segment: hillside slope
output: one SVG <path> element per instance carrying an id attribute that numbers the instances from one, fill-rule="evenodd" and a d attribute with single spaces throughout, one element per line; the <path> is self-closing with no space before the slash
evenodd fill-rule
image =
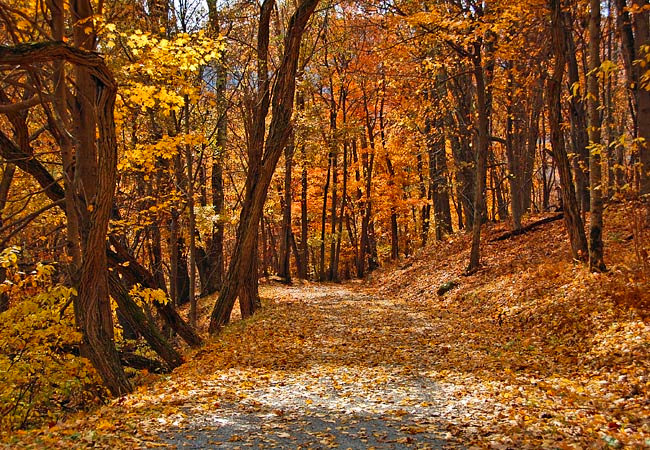
<path id="1" fill-rule="evenodd" d="M 647 228 L 641 235 L 634 235 L 632 211 L 621 205 L 613 205 L 606 210 L 604 238 L 608 273 L 592 274 L 583 266 L 572 263 L 563 222 L 555 221 L 523 235 L 497 242 L 489 241 L 507 231 L 505 224 L 489 227 L 482 249 L 483 268 L 471 276 L 462 276 L 469 254 L 469 235 L 457 234 L 440 243 L 435 243 L 398 267 L 388 268 L 374 274 L 370 281 L 381 295 L 397 297 L 408 302 L 429 304 L 437 330 L 438 369 L 447 378 L 466 385 L 468 390 L 488 386 L 494 402 L 506 404 L 509 412 L 473 429 L 480 440 L 505 443 L 516 442 L 544 446 L 554 446 L 566 442 L 581 442 L 585 445 L 618 445 L 650 446 L 650 277 L 647 260 L 643 263 L 650 241 Z M 452 289 L 442 296 L 438 292 L 440 287 Z"/>

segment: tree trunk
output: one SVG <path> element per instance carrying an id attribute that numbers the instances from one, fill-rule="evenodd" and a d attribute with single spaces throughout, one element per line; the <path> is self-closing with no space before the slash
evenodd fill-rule
<path id="1" fill-rule="evenodd" d="M 452 94 L 456 99 L 459 108 L 454 117 L 447 118 L 447 126 L 454 131 L 448 135 L 456 167 L 456 186 L 460 209 L 459 220 L 464 216 L 466 222 L 458 224 L 460 229 L 473 227 L 474 207 L 473 203 L 475 187 L 475 156 L 470 143 L 471 139 L 472 118 L 473 114 L 471 106 L 472 100 L 472 94 L 471 80 L 468 75 L 462 75 L 452 83 L 445 83 L 448 94 Z"/>
<path id="2" fill-rule="evenodd" d="M 194 203 L 194 181 L 193 158 L 193 150 L 191 145 L 185 145 L 186 187 L 186 193 L 188 214 L 189 238 L 189 267 L 188 294 L 190 306 L 189 317 L 190 325 L 195 329 L 197 324 L 197 301 L 195 293 L 196 279 L 196 233 Z M 190 127 L 190 121 L 189 98 L 186 94 L 185 99 L 184 127 L 186 135 L 189 135 Z"/>
<path id="3" fill-rule="evenodd" d="M 2 227 L 4 223 L 4 212 L 7 202 L 9 193 L 16 169 L 15 165 L 11 163 L 5 163 L 4 166 L 2 176 L 0 183 L 0 227 Z M 7 292 L 2 292 L 0 295 L 0 314 L 9 308 L 9 296 Z M 4 283 L 6 279 L 6 268 L 0 266 L 0 283 Z M 4 250 L 2 247 L 0 251 Z"/>
<path id="4" fill-rule="evenodd" d="M 640 79 L 641 85 L 638 91 L 638 102 L 637 125 L 638 132 L 642 142 L 639 146 L 639 193 L 642 200 L 646 203 L 647 215 L 647 222 L 650 223 L 650 92 L 647 85 Z M 648 45 L 650 45 L 650 29 L 649 18 L 650 14 L 648 10 L 649 4 L 648 0 L 633 0 L 633 4 L 640 10 L 634 14 L 635 50 L 638 59 L 644 61 L 648 61 Z"/>
<path id="5" fill-rule="evenodd" d="M 427 242 L 428 236 L 430 216 L 430 205 L 427 196 L 427 190 L 424 175 L 424 167 L 422 155 L 422 152 L 418 149 L 416 156 L 417 169 L 418 173 L 418 179 L 419 195 L 422 205 L 420 208 L 420 215 L 421 225 L 420 234 L 421 246 L 425 247 Z"/>
<path id="6" fill-rule="evenodd" d="M 341 206 L 339 215 L 338 228 L 336 239 L 335 261 L 334 266 L 334 273 L 338 275 L 340 264 L 341 245 L 343 230 L 343 220 L 345 215 L 347 200 L 348 167 L 348 145 L 347 141 L 343 143 L 343 181 L 341 201 Z"/>
<path id="7" fill-rule="evenodd" d="M 123 371 L 114 342 L 112 316 L 109 297 L 107 256 L 104 250 L 116 183 L 117 146 L 113 113 L 117 85 L 109 86 L 103 85 L 92 76 L 88 68 L 77 65 L 74 70 L 76 92 L 74 101 L 76 146 L 75 159 L 76 168 L 74 181 L 76 208 L 80 223 L 82 260 L 77 295 L 74 302 L 77 324 L 83 336 L 81 353 L 90 360 L 112 394 L 119 395 L 131 392 L 132 387 Z M 74 29 L 74 42 L 77 47 L 87 50 L 93 50 L 96 36 L 93 28 L 89 29 L 87 22 L 94 14 L 90 2 L 86 0 L 72 0 L 70 7 L 76 25 Z"/>
<path id="8" fill-rule="evenodd" d="M 308 198 L 308 175 L 305 146 L 301 144 L 303 162 L 302 160 L 301 183 L 301 200 L 300 204 L 301 208 L 301 233 L 300 252 L 302 257 L 301 260 L 301 265 L 299 269 L 299 277 L 304 280 L 308 279 L 309 267 L 309 254 L 308 233 L 309 229 L 307 196 Z M 297 105 L 301 105 L 299 101 Z"/>
<path id="9" fill-rule="evenodd" d="M 524 178 L 522 181 L 523 187 L 522 204 L 521 211 L 525 212 L 530 210 L 533 197 L 533 173 L 538 141 L 540 136 L 539 127 L 539 122 L 543 107 L 543 81 L 540 80 L 534 95 L 534 100 L 531 106 L 528 119 L 527 148 L 525 153 L 523 174 Z"/>
<path id="10" fill-rule="evenodd" d="M 434 220 L 436 240 L 442 240 L 444 237 L 452 232 L 452 228 L 450 204 L 447 177 L 447 160 L 444 135 L 443 135 L 432 153 L 429 153 L 429 165 L 430 171 L 429 175 L 432 180 L 432 191 L 434 215 Z"/>
<path id="11" fill-rule="evenodd" d="M 390 204 L 391 244 L 391 260 L 396 261 L 399 259 L 399 229 L 396 202 L 399 195 L 398 190 L 395 186 L 395 172 L 387 147 L 385 132 L 384 109 L 385 103 L 385 78 L 382 84 L 383 88 L 381 94 L 379 113 L 379 120 L 381 143 L 385 155 L 387 171 L 389 176 L 388 185 L 391 198 Z"/>
<path id="12" fill-rule="evenodd" d="M 113 299 L 115 300 L 122 315 L 132 329 L 141 335 L 151 347 L 161 358 L 170 369 L 174 369 L 183 363 L 183 358 L 167 341 L 156 327 L 147 317 L 139 306 L 130 297 L 126 288 L 116 274 L 110 273 L 109 280 Z"/>
<path id="13" fill-rule="evenodd" d="M 508 180 L 510 188 L 511 200 L 511 208 L 514 230 L 520 230 L 522 226 L 521 220 L 523 213 L 522 209 L 523 203 L 522 198 L 523 192 L 521 162 L 515 150 L 514 135 L 514 91 L 514 74 L 508 72 L 507 76 L 506 107 L 506 141 L 505 145 L 508 164 Z M 508 68 L 512 70 L 512 63 L 508 61 Z"/>
<path id="14" fill-rule="evenodd" d="M 247 174 L 247 191 L 242 208 L 236 241 L 225 282 L 212 312 L 209 329 L 211 333 L 217 333 L 227 322 L 246 270 L 251 267 L 250 258 L 256 257 L 253 253 L 259 222 L 272 176 L 282 151 L 286 145 L 291 131 L 290 126 L 294 100 L 297 65 L 300 52 L 300 45 L 305 27 L 319 0 L 303 0 L 290 20 L 285 41 L 284 52 L 273 87 L 273 98 L 272 117 L 268 135 L 264 148 L 264 153 L 260 170 L 249 170 Z"/>
<path id="15" fill-rule="evenodd" d="M 565 212 L 564 216 L 571 245 L 572 255 L 575 260 L 585 261 L 588 257 L 587 239 L 584 232 L 584 228 L 575 194 L 571 173 L 570 163 L 566 152 L 561 124 L 562 120 L 561 113 L 561 88 L 566 62 L 565 56 L 566 52 L 563 19 L 560 0 L 548 0 L 551 14 L 551 24 L 552 46 L 555 59 L 553 72 L 547 86 L 548 90 L 547 97 L 549 113 L 550 136 L 553 155 L 557 164 L 560 177 L 563 207 Z"/>
<path id="16" fill-rule="evenodd" d="M 156 280 L 150 272 L 137 261 L 134 256 L 129 253 L 127 249 L 122 246 L 114 236 L 110 236 L 109 240 L 110 248 L 106 249 L 110 260 L 110 265 L 122 275 L 128 289 L 139 282 L 144 288 L 161 289 L 163 288 L 156 284 Z M 171 302 L 163 304 L 155 302 L 154 305 L 163 321 L 168 325 L 184 340 L 192 347 L 198 347 L 202 345 L 202 339 L 189 324 L 186 323 L 178 313 Z"/>
<path id="17" fill-rule="evenodd" d="M 568 66 L 568 88 L 571 95 L 569 105 L 572 140 L 575 155 L 573 162 L 576 186 L 576 194 L 581 212 L 589 211 L 590 205 L 589 170 L 589 138 L 587 124 L 587 114 L 581 93 L 580 86 L 579 71 L 576 54 L 576 50 L 570 25 L 572 18 L 569 12 L 563 14 L 563 31 L 566 42 Z"/>
<path id="18" fill-rule="evenodd" d="M 325 268 L 325 242 L 326 230 L 327 208 L 327 201 L 330 182 L 332 163 L 332 152 L 330 151 L 328 155 L 328 169 L 327 171 L 326 180 L 323 191 L 323 202 L 321 214 L 321 224 L 320 247 L 320 256 L 319 281 L 325 281 L 326 277 Z"/>
<path id="19" fill-rule="evenodd" d="M 171 300 L 174 305 L 180 305 L 181 303 L 179 294 L 180 290 L 178 281 L 179 279 L 179 231 L 178 214 L 176 208 L 172 208 L 171 213 L 171 218 L 169 224 L 169 251 L 170 273 L 169 275 L 170 279 L 170 296 Z"/>
<path id="20" fill-rule="evenodd" d="M 181 211 L 174 205 L 171 209 L 170 236 L 170 258 L 171 278 L 170 285 L 172 288 L 172 300 L 176 306 L 184 305 L 190 301 L 189 288 L 190 283 L 187 258 L 185 254 L 185 243 L 181 229 Z M 183 167 L 182 149 L 178 147 L 173 159 L 173 172 L 174 182 L 178 189 L 182 191 L 187 188 L 187 178 L 184 174 Z M 176 125 L 176 129 L 171 131 L 170 134 L 181 132 L 180 126 L 180 122 L 175 119 L 175 115 L 172 111 L 172 116 Z"/>
<path id="21" fill-rule="evenodd" d="M 213 213 L 218 217 L 213 225 L 211 235 L 207 243 L 205 265 L 206 270 L 205 283 L 202 283 L 202 296 L 209 295 L 221 289 L 224 267 L 223 243 L 224 237 L 224 198 L 223 161 L 227 139 L 227 125 L 226 70 L 224 64 L 217 64 L 215 68 L 217 78 L 215 88 L 218 115 L 216 137 L 212 157 L 211 189 Z M 216 0 L 208 0 L 210 30 L 216 35 L 220 30 L 219 18 Z"/>
<path id="22" fill-rule="evenodd" d="M 476 83 L 476 93 L 478 120 L 478 144 L 476 152 L 476 177 L 474 197 L 474 215 L 472 231 L 472 241 L 469 264 L 467 268 L 468 273 L 476 271 L 480 265 L 480 239 L 482 220 L 481 214 L 484 208 L 485 197 L 484 194 L 487 170 L 487 161 L 489 150 L 489 117 L 490 113 L 487 96 L 487 88 L 485 82 L 484 70 L 481 55 L 481 44 L 475 44 L 475 53 L 473 59 L 473 70 Z"/>
<path id="23" fill-rule="evenodd" d="M 601 127 L 598 74 L 601 65 L 600 54 L 600 25 L 601 21 L 600 0 L 590 0 L 589 33 L 589 70 L 587 83 L 588 101 L 589 134 L 590 142 L 589 173 L 591 190 L 590 197 L 590 211 L 589 264 L 591 271 L 602 271 L 606 269 L 603 257 L 603 243 L 602 238 L 603 214 L 601 160 L 601 153 L 603 149 L 601 142 Z"/>
<path id="24" fill-rule="evenodd" d="M 244 275 L 243 282 L 239 289 L 239 297 L 240 311 L 242 318 L 247 318 L 252 316 L 261 305 L 258 289 L 258 280 L 259 276 L 258 263 L 259 258 L 257 253 L 258 251 L 258 236 L 256 232 L 255 241 L 253 245 L 255 250 L 249 259 L 249 268 Z"/>
<path id="25" fill-rule="evenodd" d="M 334 136 L 332 158 L 332 201 L 330 214 L 331 216 L 331 226 L 330 249 L 330 257 L 328 279 L 330 281 L 336 281 L 338 278 L 338 269 L 336 266 L 336 237 L 337 215 L 337 211 L 338 165 L 338 143 Z M 337 120 L 334 116 L 334 122 Z"/>
<path id="26" fill-rule="evenodd" d="M 206 258 L 207 262 L 206 267 L 206 281 L 202 286 L 202 295 L 208 295 L 218 291 L 221 287 L 224 268 L 224 255 L 223 251 L 224 233 L 224 193 L 223 170 L 223 144 L 225 144 L 225 135 L 224 138 L 218 138 L 217 143 L 221 142 L 221 145 L 217 144 L 217 148 L 214 152 L 213 159 L 211 180 L 212 202 L 213 213 L 218 217 L 212 227 L 212 233 L 207 246 Z M 225 124 L 222 132 L 225 132 Z"/>
<path id="27" fill-rule="evenodd" d="M 371 122 L 370 111 L 369 111 L 367 94 L 364 87 L 363 92 L 363 100 L 364 106 L 366 135 L 362 135 L 362 153 L 361 158 L 364 170 L 365 184 L 364 213 L 362 219 L 362 234 L 361 238 L 362 254 L 362 260 L 365 266 L 365 258 L 367 255 L 367 261 L 368 270 L 372 271 L 378 268 L 376 242 L 374 238 L 374 229 L 372 213 L 372 187 L 374 164 L 376 154 L 374 128 Z"/>
<path id="28" fill-rule="evenodd" d="M 292 217 L 291 213 L 292 203 L 292 171 L 294 146 L 291 138 L 289 143 L 286 147 L 284 153 L 285 158 L 284 197 L 282 204 L 282 208 L 283 216 L 281 228 L 278 276 L 284 279 L 286 283 L 291 283 L 290 262 L 291 246 L 292 224 Z"/>
<path id="29" fill-rule="evenodd" d="M 362 210 L 360 213 L 362 219 L 360 236 L 355 241 L 355 246 L 356 272 L 358 278 L 363 278 L 365 267 L 365 245 L 366 233 L 364 227 L 364 222 L 363 218 L 365 214 L 365 206 L 363 200 L 363 194 L 361 188 L 361 171 L 356 139 L 354 139 L 351 144 L 351 149 L 355 170 L 355 178 L 357 186 L 356 197 L 356 202 Z M 352 229 L 352 224 L 354 224 L 354 229 L 357 230 L 356 219 L 350 224 L 349 228 Z M 353 233 L 356 238 L 358 233 Z"/>
<path id="30" fill-rule="evenodd" d="M 639 85 L 638 81 L 639 75 L 639 67 L 634 63 L 637 59 L 636 42 L 633 29 L 633 22 L 630 16 L 626 0 L 615 0 L 615 3 L 617 12 L 616 19 L 618 31 L 621 39 L 621 51 L 623 58 L 623 63 L 626 75 L 630 109 L 630 113 L 634 122 L 634 128 L 633 137 L 637 137 L 638 133 L 638 125 L 637 118 Z"/>

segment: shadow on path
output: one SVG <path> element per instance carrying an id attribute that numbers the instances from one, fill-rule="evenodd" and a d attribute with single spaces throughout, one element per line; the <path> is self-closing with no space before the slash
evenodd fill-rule
<path id="1" fill-rule="evenodd" d="M 303 287 L 273 288 L 265 294 L 275 299 L 272 307 L 241 330 L 238 343 L 230 342 L 227 335 L 220 349 L 214 373 L 200 381 L 175 416 L 158 418 L 160 428 L 168 428 L 158 436 L 168 445 L 180 448 L 439 448 L 460 448 L 443 428 L 446 418 L 457 415 L 458 402 L 451 402 L 456 387 L 438 383 L 421 372 L 433 356 L 426 339 L 430 332 L 425 317 L 398 304 L 338 285 L 320 285 Z M 233 379 L 248 387 L 236 400 L 210 403 L 216 396 Z"/>

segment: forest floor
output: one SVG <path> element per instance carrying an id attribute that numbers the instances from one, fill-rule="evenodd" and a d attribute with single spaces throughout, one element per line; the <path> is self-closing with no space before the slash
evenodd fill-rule
<path id="1" fill-rule="evenodd" d="M 570 261 L 562 221 L 547 224 L 530 233 L 500 242 L 488 242 L 508 229 L 506 224 L 487 227 L 482 270 L 470 276 L 461 275 L 467 260 L 469 237 L 459 233 L 371 276 L 370 280 L 340 284 L 297 283 L 291 287 L 265 283 L 261 289 L 264 308 L 251 319 L 236 321 L 198 351 L 186 354 L 188 362 L 167 376 L 142 376 L 137 391 L 89 413 L 81 413 L 41 429 L 16 433 L 4 443 L 9 447 L 57 447 L 298 448 L 591 448 L 650 447 L 650 302 L 649 275 L 638 258 L 639 239 L 630 238 L 630 212 L 612 207 L 607 211 L 605 244 L 609 273 L 593 274 Z M 451 281 L 456 287 L 440 296 L 437 288 Z M 209 315 L 210 299 L 201 305 L 203 316 Z"/>

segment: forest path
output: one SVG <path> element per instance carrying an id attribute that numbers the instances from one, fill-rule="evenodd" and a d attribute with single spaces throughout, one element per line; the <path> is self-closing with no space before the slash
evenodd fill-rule
<path id="1" fill-rule="evenodd" d="M 154 388 L 146 397 L 163 400 L 160 410 L 161 414 L 143 425 L 150 435 L 159 429 L 158 438 L 167 445 L 182 448 L 243 448 L 247 447 L 324 448 L 439 448 L 458 447 L 445 429 L 445 422 L 462 413 L 463 401 L 454 396 L 457 386 L 438 382 L 427 374 L 433 358 L 440 356 L 430 340 L 433 331 L 422 306 L 382 297 L 354 285 L 319 285 L 288 287 L 272 286 L 262 288 L 262 297 L 272 299 L 259 316 L 228 328 L 217 342 L 200 351 L 188 365 L 173 373 L 170 380 L 158 384 L 158 398 Z"/>

